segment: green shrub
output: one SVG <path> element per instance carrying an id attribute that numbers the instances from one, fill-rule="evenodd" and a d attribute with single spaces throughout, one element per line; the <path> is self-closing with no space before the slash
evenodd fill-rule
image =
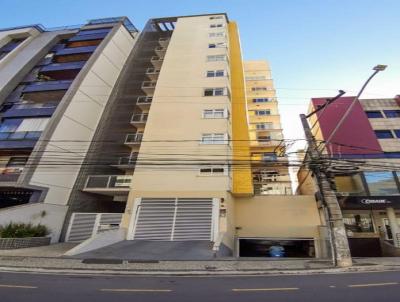
<path id="1" fill-rule="evenodd" d="M 49 232 L 48 228 L 45 226 L 40 224 L 36 225 L 21 223 L 12 223 L 12 222 L 8 224 L 3 226 L 0 226 L 0 237 L 3 238 L 16 238 L 37 237 L 41 237 L 46 236 Z"/>

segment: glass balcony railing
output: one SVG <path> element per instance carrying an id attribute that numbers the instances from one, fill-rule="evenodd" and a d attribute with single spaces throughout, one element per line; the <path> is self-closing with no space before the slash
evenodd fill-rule
<path id="1" fill-rule="evenodd" d="M 152 102 L 153 97 L 141 96 L 137 98 L 137 100 L 136 104 L 139 105 L 150 105 Z"/>
<path id="2" fill-rule="evenodd" d="M 146 122 L 148 118 L 148 114 L 146 113 L 144 114 L 133 114 L 132 118 L 131 119 L 131 123 L 144 123 Z"/>
<path id="3" fill-rule="evenodd" d="M 20 131 L 18 132 L 0 132 L 0 140 L 36 140 L 40 138 L 42 132 L 40 131 Z"/>
<path id="4" fill-rule="evenodd" d="M 132 175 L 93 175 L 88 177 L 85 187 L 85 189 L 118 189 L 129 188 L 131 185 L 132 179 Z"/>
<path id="5" fill-rule="evenodd" d="M 131 134 L 127 134 L 125 141 L 126 144 L 137 144 L 141 142 L 143 137 L 143 133 L 135 133 Z"/>
<path id="6" fill-rule="evenodd" d="M 33 92 L 46 91 L 63 90 L 67 90 L 71 84 L 73 80 L 61 80 L 59 81 L 50 81 L 34 82 L 27 85 L 23 88 L 22 92 L 24 93 Z"/>

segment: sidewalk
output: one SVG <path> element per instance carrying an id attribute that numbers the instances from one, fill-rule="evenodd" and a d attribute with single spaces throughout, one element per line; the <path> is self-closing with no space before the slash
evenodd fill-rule
<path id="1" fill-rule="evenodd" d="M 199 261 L 151 261 L 112 259 L 85 259 L 69 258 L 60 256 L 66 251 L 71 248 L 71 244 L 56 244 L 51 246 L 16 250 L 0 251 L 0 271 L 78 274 L 109 274 L 132 275 L 222 275 L 226 274 L 233 275 L 252 275 L 267 274 L 271 275 L 296 274 L 336 273 L 345 272 L 359 272 L 393 270 L 400 270 L 400 258 L 362 258 L 354 259 L 354 267 L 343 269 L 334 268 L 330 261 L 314 259 L 262 259 L 258 258 L 250 259 L 237 259 L 233 258 Z"/>

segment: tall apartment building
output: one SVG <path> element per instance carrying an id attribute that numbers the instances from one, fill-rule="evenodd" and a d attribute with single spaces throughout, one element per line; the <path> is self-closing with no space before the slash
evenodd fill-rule
<path id="1" fill-rule="evenodd" d="M 244 61 L 244 71 L 246 83 L 246 95 L 249 123 L 249 133 L 252 164 L 252 170 L 255 193 L 260 194 L 284 195 L 292 193 L 289 173 L 288 168 L 288 161 L 285 155 L 285 144 L 283 140 L 283 136 L 276 94 L 271 76 L 269 64 L 265 61 Z"/>
<path id="2" fill-rule="evenodd" d="M 0 208 L 10 208 L 1 211 L 3 217 L 2 222 L 13 220 L 49 223 L 51 228 L 53 240 L 58 240 L 67 208 L 67 203 L 79 172 L 114 86 L 134 44 L 137 31 L 127 18 L 94 19 L 81 26 L 52 29 L 47 29 L 40 25 L 16 27 L 0 30 L 0 155 Z M 105 204 L 103 210 L 110 211 Z"/>
<path id="3" fill-rule="evenodd" d="M 398 255 L 400 248 L 400 186 L 398 170 L 400 161 L 400 99 L 397 97 L 392 99 L 362 99 L 357 101 L 350 114 L 324 149 L 324 156 L 332 175 L 333 183 L 343 215 L 352 256 L 389 256 Z M 316 125 L 313 130 L 315 138 L 319 141 L 327 140 L 353 101 L 354 97 L 342 97 L 324 109 L 310 122 Z M 299 176 L 301 185 L 299 191 L 306 194 L 311 194 L 314 190 L 314 184 L 307 171 L 301 169 Z M 310 106 L 310 112 L 324 103 L 326 99 L 320 98 L 312 99 Z"/>
<path id="4" fill-rule="evenodd" d="M 60 237 L 62 241 L 81 242 L 70 254 L 86 251 L 123 240 L 130 240 L 131 250 L 143 250 L 145 241 L 153 254 L 167 244 L 172 251 L 177 243 L 183 257 L 211 257 L 215 255 L 268 256 L 269 246 L 279 244 L 284 245 L 289 256 L 321 256 L 319 228 L 320 222 L 314 196 L 283 195 L 288 191 L 269 186 L 267 182 L 277 183 L 284 174 L 277 167 L 272 151 L 278 154 L 283 148 L 261 137 L 260 146 L 251 145 L 253 130 L 249 131 L 247 87 L 264 85 L 268 80 L 255 82 L 245 81 L 244 66 L 236 23 L 229 20 L 226 14 L 216 14 L 149 19 L 140 35 L 124 25 L 124 18 L 115 20 L 110 33 L 104 37 L 104 51 L 97 48 L 93 55 L 104 56 L 109 65 L 93 72 L 104 79 L 93 78 L 87 85 L 93 90 L 79 90 L 75 117 L 60 111 L 59 116 L 91 129 L 85 130 L 64 125 L 56 118 L 48 125 L 65 132 L 54 140 L 52 136 L 37 140 L 45 145 L 36 160 L 24 167 L 42 171 L 49 161 L 69 164 L 67 174 L 55 173 L 49 177 L 49 171 L 31 179 L 50 186 L 43 200 L 28 205 L 38 207 L 49 202 L 62 204 L 66 218 Z M 261 184 L 253 179 L 264 166 L 271 177 Z M 95 22 L 98 29 L 106 27 L 104 21 L 95 20 L 75 31 L 77 35 Z M 86 78 L 79 72 L 72 85 L 82 86 Z M 271 116 L 274 127 L 279 127 L 279 118 Z M 276 102 L 261 105 L 275 110 Z M 77 92 L 68 90 L 64 97 L 73 97 Z M 124 39 L 114 41 L 112 33 Z M 279 129 L 271 129 L 270 133 L 280 133 Z M 0 224 L 4 212 L 0 209 Z M 114 48 L 107 51 L 107 45 Z"/>

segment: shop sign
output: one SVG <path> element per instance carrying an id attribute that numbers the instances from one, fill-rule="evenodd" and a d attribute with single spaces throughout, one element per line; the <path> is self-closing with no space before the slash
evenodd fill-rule
<path id="1" fill-rule="evenodd" d="M 341 208 L 346 209 L 384 209 L 388 207 L 400 208 L 400 196 L 346 196 L 344 197 L 340 197 L 338 198 Z"/>

